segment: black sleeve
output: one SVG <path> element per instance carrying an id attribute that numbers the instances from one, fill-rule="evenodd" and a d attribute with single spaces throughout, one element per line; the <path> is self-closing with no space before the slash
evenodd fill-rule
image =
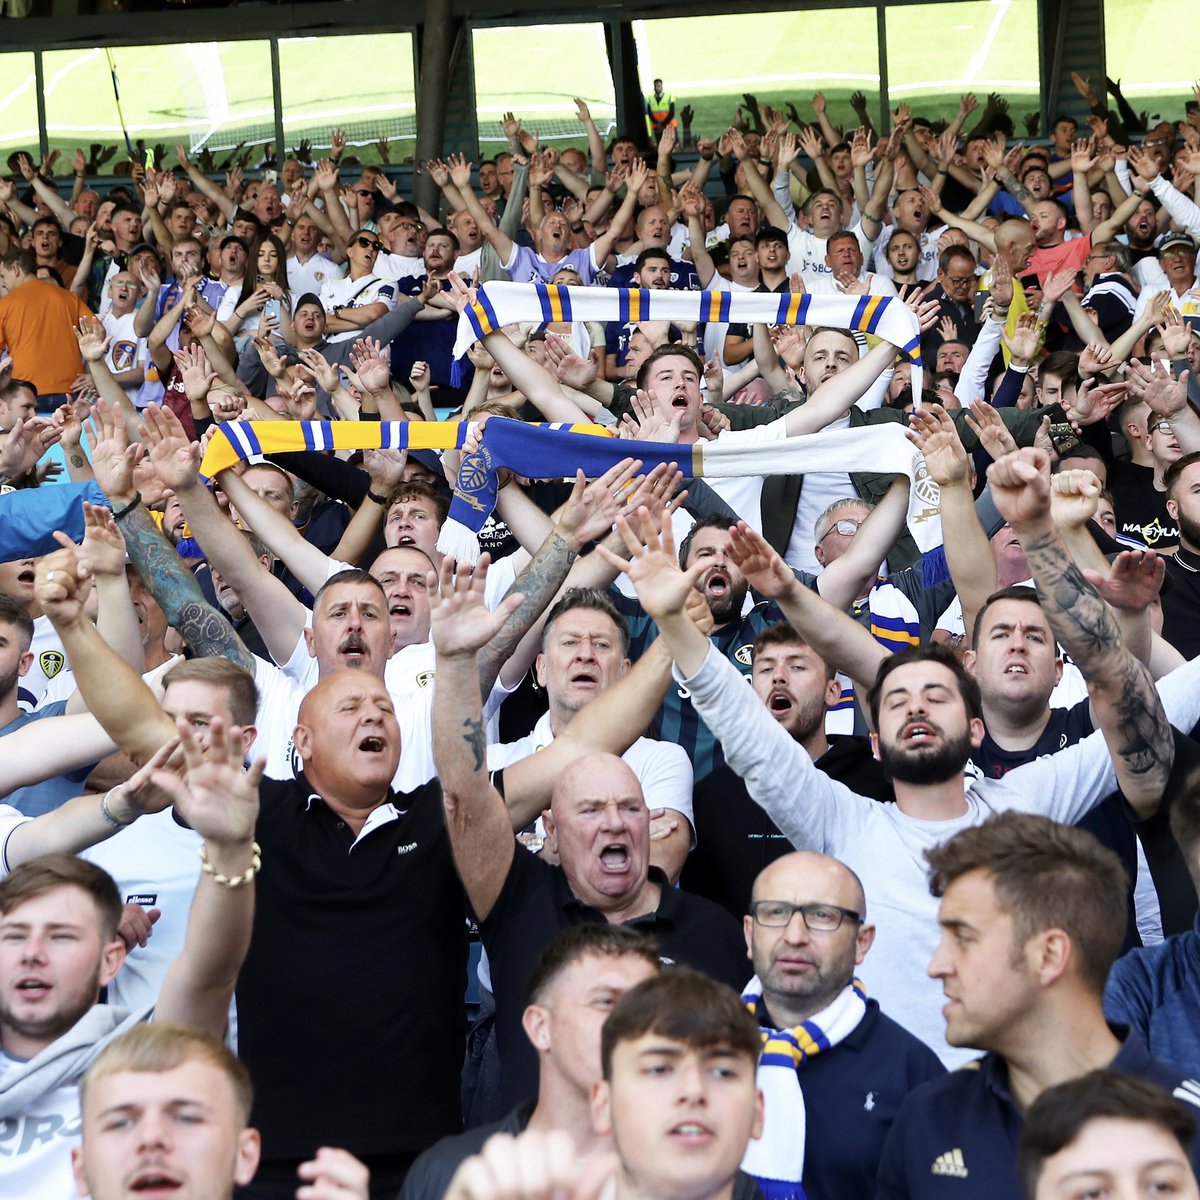
<path id="1" fill-rule="evenodd" d="M 370 478 L 365 472 L 331 455 L 314 451 L 298 451 L 267 455 L 269 459 L 318 489 L 332 499 L 338 499 L 356 509 L 363 502 L 370 485 Z"/>

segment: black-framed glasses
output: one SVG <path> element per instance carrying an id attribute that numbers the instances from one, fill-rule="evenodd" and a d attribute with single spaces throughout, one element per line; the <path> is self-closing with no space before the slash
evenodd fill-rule
<path id="1" fill-rule="evenodd" d="M 359 236 L 354 239 L 355 245 L 365 248 L 372 249 L 378 252 L 382 249 L 382 243 L 365 236 Z"/>
<path id="2" fill-rule="evenodd" d="M 1160 420 L 1150 426 L 1151 432 L 1155 432 L 1169 434 L 1173 433 L 1173 429 L 1171 423 L 1167 420 Z"/>
<path id="3" fill-rule="evenodd" d="M 779 900 L 759 900 L 752 903 L 750 907 L 753 919 L 758 925 L 777 928 L 786 927 L 796 913 L 800 913 L 807 928 L 816 932 L 832 932 L 839 929 L 844 919 L 861 925 L 865 920 L 864 916 L 850 909 L 834 905 L 815 902 L 799 905 Z"/>
<path id="4" fill-rule="evenodd" d="M 370 189 L 354 189 L 355 195 L 369 197 L 374 195 L 374 192 Z"/>

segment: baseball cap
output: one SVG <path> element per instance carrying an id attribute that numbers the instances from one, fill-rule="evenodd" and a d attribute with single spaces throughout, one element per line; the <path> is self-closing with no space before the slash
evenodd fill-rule
<path id="1" fill-rule="evenodd" d="M 1197 252 L 1197 244 L 1194 238 L 1185 232 L 1167 232 L 1159 238 L 1156 249 L 1159 255 L 1170 249 L 1179 249 L 1193 253 Z"/>
<path id="2" fill-rule="evenodd" d="M 295 305 L 292 311 L 297 312 L 302 307 L 306 305 L 313 305 L 319 308 L 324 312 L 324 307 L 319 297 L 316 293 L 309 292 L 300 296 Z"/>

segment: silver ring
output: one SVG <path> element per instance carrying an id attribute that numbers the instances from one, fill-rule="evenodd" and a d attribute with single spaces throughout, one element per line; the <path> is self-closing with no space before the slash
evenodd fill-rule
<path id="1" fill-rule="evenodd" d="M 56 572 L 52 571 L 47 574 L 47 581 L 53 583 L 55 578 Z"/>

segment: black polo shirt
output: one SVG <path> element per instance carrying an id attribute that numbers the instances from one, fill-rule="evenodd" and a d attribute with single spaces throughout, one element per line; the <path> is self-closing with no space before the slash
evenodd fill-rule
<path id="1" fill-rule="evenodd" d="M 1163 637 L 1190 660 L 1200 653 L 1200 554 L 1180 546 L 1174 556 L 1165 556 L 1166 570 L 1173 586 L 1162 595 Z"/>
<path id="2" fill-rule="evenodd" d="M 239 1054 L 249 1067 L 256 1091 L 251 1123 L 262 1132 L 264 1160 L 308 1158 L 322 1145 L 341 1146 L 359 1156 L 418 1152 L 461 1126 L 459 1079 L 463 1053 L 466 946 L 465 901 L 452 861 L 443 817 L 440 785 L 434 781 L 409 794 L 395 795 L 373 812 L 359 837 L 312 791 L 302 775 L 289 781 L 262 780 L 257 838 L 263 849 L 252 944 L 236 988 Z"/>
<path id="3" fill-rule="evenodd" d="M 1006 1062 L 997 1056 L 991 1054 L 916 1089 L 902 1105 L 885 1145 L 876 1189 L 877 1200 L 1010 1200 L 1023 1194 L 1016 1170 L 1016 1148 L 1024 1117 L 1009 1092 Z M 1109 1069 L 1148 1080 L 1200 1110 L 1200 1084 L 1190 1081 L 1179 1070 L 1153 1059 L 1141 1035 L 1122 1027 L 1113 1027 L 1116 1036 L 1125 1038 Z M 1200 1165 L 1195 1148 L 1191 1156 L 1194 1170 Z"/>
<path id="4" fill-rule="evenodd" d="M 603 913 L 575 899 L 561 867 L 551 865 L 518 846 L 499 898 L 479 927 L 489 959 L 496 1010 L 496 1035 L 502 1075 L 498 1105 L 510 1107 L 537 1094 L 538 1061 L 521 1025 L 527 983 L 544 949 L 558 932 L 581 923 L 605 921 Z M 624 923 L 657 939 L 663 962 L 693 967 L 739 991 L 752 974 L 740 923 L 715 903 L 671 887 L 660 870 L 650 867 L 650 879 L 662 888 L 658 910 Z"/>

